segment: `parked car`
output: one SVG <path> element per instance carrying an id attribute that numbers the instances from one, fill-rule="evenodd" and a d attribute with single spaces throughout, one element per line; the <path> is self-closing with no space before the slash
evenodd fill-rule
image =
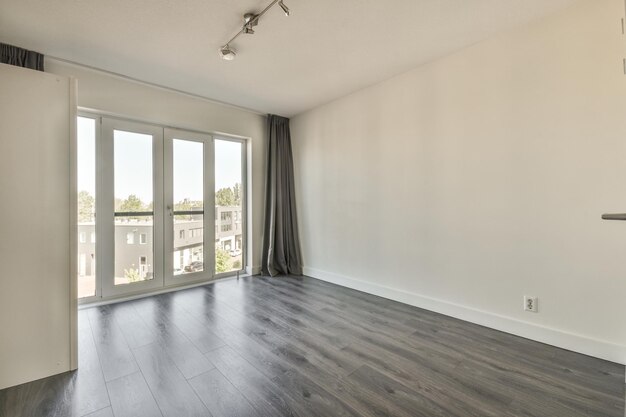
<path id="1" fill-rule="evenodd" d="M 241 249 L 234 249 L 230 251 L 230 255 L 231 257 L 235 257 L 241 255 L 242 253 Z"/>
<path id="2" fill-rule="evenodd" d="M 203 262 L 199 261 L 194 261 L 184 267 L 184 271 L 187 272 L 195 272 L 202 271 L 203 269 Z"/>

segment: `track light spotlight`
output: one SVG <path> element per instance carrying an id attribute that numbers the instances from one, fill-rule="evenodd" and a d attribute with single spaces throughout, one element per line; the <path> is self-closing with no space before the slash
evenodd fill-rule
<path id="1" fill-rule="evenodd" d="M 236 55 L 236 51 L 227 44 L 223 46 L 219 49 L 219 50 L 221 58 L 228 61 L 234 60 Z"/>
<path id="2" fill-rule="evenodd" d="M 258 17 L 256 14 L 252 13 L 246 13 L 244 16 L 244 24 L 242 30 L 243 34 L 254 34 L 255 32 L 253 29 L 253 27 L 258 25 Z"/>
<path id="3" fill-rule="evenodd" d="M 287 17 L 288 16 L 290 15 L 290 9 L 284 4 L 283 0 L 280 0 L 279 2 L 279 6 L 281 7 Z"/>
<path id="4" fill-rule="evenodd" d="M 257 15 L 253 13 L 248 13 L 244 14 L 244 26 L 252 27 L 257 25 L 260 16 Z"/>
<path id="5" fill-rule="evenodd" d="M 218 50 L 222 59 L 230 61 L 234 59 L 236 55 L 236 50 L 230 47 L 230 43 L 234 42 L 241 34 L 254 34 L 255 32 L 253 28 L 258 25 L 260 18 L 278 2 L 279 5 L 287 17 L 290 15 L 290 9 L 285 5 L 283 0 L 272 0 L 270 4 L 265 7 L 261 12 L 257 13 L 250 12 L 243 15 L 243 20 L 244 20 L 243 24 L 237 33 L 223 46 Z"/>

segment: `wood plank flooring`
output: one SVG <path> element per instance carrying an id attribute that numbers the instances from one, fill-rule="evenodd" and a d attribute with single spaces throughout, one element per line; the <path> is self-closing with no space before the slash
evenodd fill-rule
<path id="1" fill-rule="evenodd" d="M 196 288 L 122 303 L 79 311 L 79 370 L 0 391 L 0 417 L 63 416 L 118 417 L 163 416 L 264 417 L 297 416 L 405 416 L 468 416 L 529 417 L 625 416 L 624 366 L 584 356 L 306 277 L 254 278 L 223 281 Z"/>

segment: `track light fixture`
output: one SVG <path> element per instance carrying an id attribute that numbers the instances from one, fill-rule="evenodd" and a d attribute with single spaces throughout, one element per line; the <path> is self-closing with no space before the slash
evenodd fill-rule
<path id="1" fill-rule="evenodd" d="M 284 0 L 273 0 L 264 10 L 257 14 L 253 13 L 246 13 L 244 16 L 244 22 L 241 29 L 223 46 L 219 50 L 221 58 L 229 61 L 234 59 L 236 55 L 236 51 L 230 45 L 240 34 L 249 34 L 251 35 L 255 33 L 253 27 L 257 26 L 260 18 L 262 16 L 272 7 L 277 3 L 279 4 L 286 16 L 290 16 L 290 9 L 284 4 Z"/>

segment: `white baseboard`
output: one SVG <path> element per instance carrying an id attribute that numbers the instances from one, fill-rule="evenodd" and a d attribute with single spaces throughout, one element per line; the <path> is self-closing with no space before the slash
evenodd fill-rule
<path id="1" fill-rule="evenodd" d="M 409 292 L 313 268 L 305 267 L 303 271 L 305 275 L 335 284 L 385 298 L 414 306 L 487 327 L 579 353 L 622 364 L 626 364 L 626 346 L 619 345 L 609 342 L 571 333 L 500 315 Z"/>

